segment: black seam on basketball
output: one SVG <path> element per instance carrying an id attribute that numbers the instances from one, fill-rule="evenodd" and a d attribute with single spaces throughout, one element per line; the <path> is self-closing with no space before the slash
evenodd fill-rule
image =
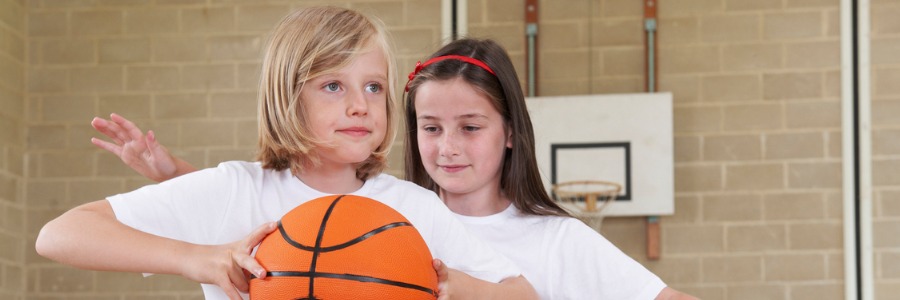
<path id="1" fill-rule="evenodd" d="M 321 243 L 324 235 L 327 222 L 336 205 L 345 195 L 342 195 L 335 198 L 326 211 L 319 228 L 319 231 L 317 235 L 316 240 L 315 248 L 313 249 L 312 258 L 310 265 L 310 271 L 311 275 L 309 278 L 309 289 L 308 298 L 313 299 L 314 297 L 314 282 L 316 275 L 316 267 L 317 259 L 321 251 Z"/>
<path id="2" fill-rule="evenodd" d="M 405 226 L 412 226 L 412 224 L 405 222 L 394 222 L 375 229 L 352 240 L 334 246 L 319 248 L 319 252 L 328 252 L 342 249 L 367 239 L 379 233 L 387 230 L 393 228 Z M 315 251 L 317 247 L 304 245 L 291 239 L 282 225 L 281 221 L 278 221 L 278 227 L 279 231 L 285 241 L 296 248 L 303 250 L 310 251 Z"/>
<path id="3" fill-rule="evenodd" d="M 339 250 L 353 245 L 369 238 L 381 232 L 388 230 L 388 229 L 406 226 L 413 226 L 407 222 L 397 222 L 395 223 L 391 223 L 375 229 L 354 239 L 338 245 L 327 247 L 321 248 L 321 252 L 327 252 Z"/>
<path id="4" fill-rule="evenodd" d="M 425 292 L 433 295 L 436 293 L 430 288 L 404 282 L 390 280 L 368 276 L 361 275 L 347 274 L 312 272 L 282 271 L 271 271 L 267 273 L 266 277 L 311 277 L 338 279 L 358 281 L 361 282 L 368 282 L 395 286 L 403 288 L 413 289 Z"/>

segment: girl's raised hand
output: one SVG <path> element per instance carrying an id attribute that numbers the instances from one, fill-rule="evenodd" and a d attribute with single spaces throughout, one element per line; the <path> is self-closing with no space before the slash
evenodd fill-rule
<path id="1" fill-rule="evenodd" d="M 249 292 L 249 278 L 245 270 L 259 278 L 265 278 L 266 270 L 250 255 L 255 247 L 270 233 L 274 231 L 277 227 L 275 222 L 270 222 L 259 227 L 244 239 L 229 244 L 209 246 L 199 245 L 187 256 L 187 260 L 183 266 L 181 275 L 197 282 L 217 285 L 233 300 L 241 300 L 240 292 Z"/>
<path id="2" fill-rule="evenodd" d="M 171 155 L 167 149 L 158 143 L 153 132 L 148 130 L 146 137 L 134 123 L 116 114 L 110 114 L 110 120 L 95 117 L 91 123 L 92 127 L 112 139 L 112 143 L 96 138 L 91 138 L 93 144 L 116 155 L 127 165 L 142 175 L 156 182 L 161 182 L 196 170 L 193 166 Z"/>

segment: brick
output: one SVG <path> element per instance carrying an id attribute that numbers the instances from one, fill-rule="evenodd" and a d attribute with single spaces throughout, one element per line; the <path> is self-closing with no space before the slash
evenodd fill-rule
<path id="1" fill-rule="evenodd" d="M 701 141 L 699 137 L 695 136 L 676 136 L 674 139 L 674 157 L 676 162 L 684 162 L 699 161 L 701 158 Z"/>
<path id="2" fill-rule="evenodd" d="M 708 195 L 703 197 L 703 220 L 710 222 L 748 221 L 761 220 L 763 211 L 762 202 L 759 195 L 745 194 L 727 194 L 725 195 Z"/>
<path id="3" fill-rule="evenodd" d="M 778 129 L 783 127 L 783 111 L 782 106 L 769 104 L 755 104 L 753 105 L 738 105 L 725 107 L 723 116 L 724 122 L 724 129 L 729 130 L 755 130 Z"/>
<path id="4" fill-rule="evenodd" d="M 525 51 L 525 46 L 527 42 L 524 35 L 520 34 L 525 31 L 524 24 L 518 23 L 514 24 L 493 24 L 486 26 L 470 26 L 468 32 L 469 36 L 481 38 L 488 38 L 494 40 L 508 51 L 514 64 L 519 62 L 524 63 L 524 55 L 522 59 L 516 59 L 513 53 Z M 409 64 L 401 65 L 401 72 L 407 68 L 411 70 L 415 63 Z M 422 53 L 423 57 L 417 57 L 416 60 L 421 60 L 427 53 Z M 523 74 L 524 69 L 519 68 L 519 74 Z M 543 47 L 541 49 L 548 49 Z"/>
<path id="5" fill-rule="evenodd" d="M 118 63 L 141 62 L 146 62 L 150 61 L 151 53 L 151 44 L 149 39 L 145 38 L 117 38 L 115 39 L 101 39 L 99 42 L 99 61 L 102 63 Z"/>
<path id="6" fill-rule="evenodd" d="M 555 22 L 541 25 L 539 29 L 540 45 L 541 50 L 563 50 L 583 48 L 589 46 L 591 42 L 596 42 L 596 40 L 591 41 L 588 35 L 589 29 L 585 21 L 571 21 L 567 22 Z"/>
<path id="7" fill-rule="evenodd" d="M 396 29 L 391 32 L 394 40 L 396 52 L 395 53 L 399 55 L 405 54 L 414 55 L 420 60 L 430 54 L 435 49 L 439 48 L 441 44 L 440 39 L 440 32 L 430 29 Z"/>
<path id="8" fill-rule="evenodd" d="M 170 37 L 156 38 L 152 40 L 152 59 L 156 62 L 183 62 L 206 61 L 208 56 L 207 43 L 203 37 L 189 36 L 187 37 Z"/>
<path id="9" fill-rule="evenodd" d="M 900 58 L 895 54 L 900 52 L 900 37 L 875 37 L 872 37 L 870 46 L 871 56 L 871 62 L 876 65 L 887 64 L 896 64 L 900 63 Z"/>
<path id="10" fill-rule="evenodd" d="M 839 4 L 839 1 L 829 0 L 786 0 L 786 8 L 810 8 L 814 7 L 825 8 L 837 8 Z"/>
<path id="11" fill-rule="evenodd" d="M 900 130 L 894 129 L 874 129 L 871 136 L 872 144 L 872 155 L 883 155 L 900 154 Z"/>
<path id="12" fill-rule="evenodd" d="M 41 120 L 52 122 L 60 121 L 65 122 L 88 122 L 96 114 L 94 109 L 96 99 L 91 96 L 76 96 L 46 96 L 41 103 L 42 107 L 41 116 Z"/>
<path id="13" fill-rule="evenodd" d="M 702 258 L 703 282 L 733 282 L 760 281 L 763 277 L 763 271 L 761 266 L 762 258 L 758 256 L 726 256 L 722 257 L 706 257 Z"/>
<path id="14" fill-rule="evenodd" d="M 234 8 L 230 6 L 224 7 L 205 7 L 193 9 L 191 8 L 181 9 L 181 22 L 183 26 L 182 31 L 189 34 L 196 33 L 229 32 L 235 30 L 235 13 Z"/>
<path id="15" fill-rule="evenodd" d="M 60 153 L 46 153 L 38 155 L 40 170 L 39 177 L 43 178 L 64 177 L 74 177 L 91 176 L 93 160 L 91 153 L 83 152 L 68 151 Z"/>
<path id="16" fill-rule="evenodd" d="M 809 42 L 786 45 L 786 67 L 791 68 L 836 68 L 840 66 L 840 45 L 838 41 L 825 41 L 823 42 Z"/>
<path id="17" fill-rule="evenodd" d="M 701 79 L 696 75 L 664 75 L 659 76 L 658 87 L 659 91 L 667 92 L 671 92 L 673 97 L 673 103 L 676 105 L 680 104 L 695 103 L 700 101 L 700 85 Z"/>
<path id="18" fill-rule="evenodd" d="M 18 89 L 24 86 L 24 68 L 21 62 L 14 61 L 8 57 L 0 56 L 0 87 L 5 86 L 12 88 Z"/>
<path id="19" fill-rule="evenodd" d="M 900 253 L 896 252 L 883 252 L 875 256 L 880 261 L 876 261 L 876 267 L 881 269 L 879 273 L 882 274 L 882 277 L 888 279 L 895 279 L 900 278 Z"/>
<path id="20" fill-rule="evenodd" d="M 825 258 L 820 254 L 782 254 L 780 255 L 769 255 L 764 258 L 765 280 L 770 281 L 776 281 L 780 280 L 793 281 L 819 280 L 824 279 L 825 269 Z"/>
<path id="21" fill-rule="evenodd" d="M 36 285 L 41 288 L 35 292 L 44 293 L 48 293 L 52 292 L 57 293 L 87 292 L 93 290 L 93 283 L 94 279 L 93 272 L 62 266 L 35 268 L 34 272 L 37 272 L 37 277 L 38 281 Z"/>
<path id="22" fill-rule="evenodd" d="M 778 69 L 782 67 L 783 61 L 783 50 L 781 45 L 777 44 L 765 43 L 767 44 L 732 44 L 723 46 L 722 51 L 723 69 L 727 71 L 742 71 L 765 70 Z"/>
<path id="23" fill-rule="evenodd" d="M 772 283 L 768 284 L 755 284 L 731 286 L 727 289 L 727 299 L 732 300 L 753 300 L 757 299 L 780 300 L 789 299 L 785 297 L 787 288 L 783 284 L 777 283 Z"/>
<path id="24" fill-rule="evenodd" d="M 675 166 L 675 191 L 680 192 L 717 191 L 722 189 L 722 185 L 723 177 L 721 168 L 718 166 Z"/>
<path id="25" fill-rule="evenodd" d="M 786 104 L 785 109 L 786 118 L 788 128 L 839 128 L 841 125 L 841 102 L 829 101 L 831 102 L 794 102 Z"/>
<path id="26" fill-rule="evenodd" d="M 181 129 L 182 131 L 181 144 L 187 147 L 216 146 L 229 146 L 234 145 L 235 135 L 234 123 L 221 121 L 198 121 L 196 122 L 188 122 L 184 123 Z"/>
<path id="27" fill-rule="evenodd" d="M 769 225 L 762 224 L 758 225 L 740 225 L 728 226 L 726 229 L 726 248 L 731 252 L 746 252 L 775 251 L 787 249 L 787 231 L 784 225 Z"/>
<path id="28" fill-rule="evenodd" d="M 60 92 L 66 91 L 68 89 L 69 75 L 68 69 L 62 68 L 31 67 L 28 71 L 27 91 L 37 93 Z"/>
<path id="29" fill-rule="evenodd" d="M 725 11 L 749 11 L 772 10 L 777 10 L 782 9 L 782 0 L 764 0 L 754 1 L 732 0 L 725 0 Z"/>
<path id="30" fill-rule="evenodd" d="M 811 133 L 798 133 L 770 134 L 765 136 L 765 157 L 768 159 L 785 159 L 808 158 L 824 158 L 824 135 L 819 132 L 813 132 Z"/>
<path id="31" fill-rule="evenodd" d="M 643 51 L 637 51 L 637 49 L 629 49 L 623 50 L 611 49 L 609 50 L 604 50 L 601 55 L 603 60 L 603 74 L 610 75 L 638 75 L 642 76 L 645 72 L 645 59 Z"/>
<path id="32" fill-rule="evenodd" d="M 28 35 L 34 37 L 56 37 L 65 36 L 68 32 L 68 27 L 67 22 L 68 18 L 65 12 L 54 11 L 52 12 L 30 12 L 28 15 Z"/>
<path id="33" fill-rule="evenodd" d="M 123 31 L 123 13 L 118 10 L 94 10 L 90 11 L 76 11 L 71 14 L 71 19 L 70 23 L 72 34 L 76 36 L 109 35 L 121 34 Z"/>
<path id="34" fill-rule="evenodd" d="M 900 191 L 884 190 L 880 192 L 879 205 L 875 212 L 877 216 L 900 217 Z"/>
<path id="35" fill-rule="evenodd" d="M 843 246 L 842 240 L 843 226 L 839 223 L 833 222 L 831 223 L 810 223 L 792 224 L 788 226 L 789 234 L 790 249 L 811 250 L 841 250 Z"/>
<path id="36" fill-rule="evenodd" d="M 673 215 L 662 217 L 662 221 L 667 224 L 674 223 L 694 223 L 700 220 L 700 213 L 701 201 L 698 196 L 676 196 L 674 200 L 675 212 Z"/>
<path id="37" fill-rule="evenodd" d="M 151 117 L 151 103 L 149 95 L 112 94 L 110 95 L 104 95 L 99 97 L 98 110 L 98 116 L 108 119 L 111 113 L 116 113 L 132 120 L 139 119 L 146 119 Z"/>
<path id="38" fill-rule="evenodd" d="M 900 118 L 895 117 L 900 113 L 900 101 L 893 100 L 889 101 L 873 101 L 871 104 L 871 113 L 872 123 L 875 127 L 879 126 L 900 124 Z"/>
<path id="39" fill-rule="evenodd" d="M 841 173 L 841 163 L 831 162 L 812 162 L 808 163 L 792 163 L 788 165 L 788 186 L 792 188 L 839 188 L 842 186 Z"/>
<path id="40" fill-rule="evenodd" d="M 759 75 L 746 75 L 741 74 L 737 75 L 718 75 L 704 76 L 702 79 L 702 96 L 703 102 L 729 102 L 759 100 L 761 97 L 761 84 Z"/>
<path id="41" fill-rule="evenodd" d="M 412 26 L 432 26 L 436 25 L 437 21 L 441 19 L 441 3 L 434 1 L 414 1 L 410 2 L 407 2 L 406 24 Z M 544 14 L 548 14 L 548 11 L 540 11 Z M 550 7 L 556 7 L 555 5 Z M 474 22 L 470 22 L 471 25 Z"/>
<path id="42" fill-rule="evenodd" d="M 784 172 L 782 164 L 754 164 L 752 165 L 729 165 L 725 167 L 725 189 L 730 190 L 750 190 L 754 191 L 780 189 L 785 186 Z"/>
<path id="43" fill-rule="evenodd" d="M 804 284 L 792 285 L 789 294 L 789 299 L 802 300 L 837 300 L 844 299 L 844 287 L 842 283 L 821 283 L 817 284 Z"/>
<path id="44" fill-rule="evenodd" d="M 256 117 L 256 107 L 257 109 L 256 93 L 250 92 L 234 92 L 232 93 L 216 93 L 211 95 L 210 100 L 210 117 L 239 118 L 252 119 Z"/>
<path id="45" fill-rule="evenodd" d="M 800 12 L 772 13 L 764 15 L 763 26 L 763 38 L 769 40 L 789 40 L 818 37 L 823 36 L 824 30 L 821 12 L 814 12 Z"/>
<path id="46" fill-rule="evenodd" d="M 252 121 L 240 121 L 236 122 L 236 142 L 237 146 L 244 147 L 257 146 L 258 136 L 257 122 L 254 120 Z"/>
<path id="47" fill-rule="evenodd" d="M 261 65 L 254 63 L 244 63 L 238 65 L 237 74 L 237 84 L 236 88 L 243 90 L 249 90 L 256 91 L 259 86 L 259 79 L 261 71 Z"/>
<path id="48" fill-rule="evenodd" d="M 702 42 L 711 42 L 713 43 L 722 42 L 758 41 L 760 37 L 760 17 L 756 14 L 751 14 L 747 15 L 741 14 L 730 14 L 726 15 L 713 15 L 700 18 L 700 36 Z M 760 1 L 750 1 L 757 4 Z"/>
<path id="49" fill-rule="evenodd" d="M 645 91 L 645 83 L 642 78 L 637 76 L 625 77 L 620 77 L 600 77 L 597 79 L 591 81 L 584 91 L 573 90 L 567 94 L 573 95 L 582 94 L 612 94 L 635 93 L 641 93 Z"/>
<path id="50" fill-rule="evenodd" d="M 116 66 L 98 66 L 96 67 L 78 67 L 70 69 L 70 75 L 71 85 L 70 90 L 77 92 L 96 92 L 100 93 L 119 92 L 123 90 L 124 84 L 124 71 L 122 67 Z"/>
<path id="51" fill-rule="evenodd" d="M 703 149 L 703 159 L 706 161 L 730 161 L 757 160 L 762 157 L 762 145 L 760 136 L 756 135 L 729 135 L 725 136 L 708 136 L 704 138 Z"/>
<path id="52" fill-rule="evenodd" d="M 684 0 L 676 2 L 660 1 L 659 12 L 664 16 L 673 15 L 671 16 L 692 15 L 706 15 L 717 12 L 720 12 L 724 10 L 724 0 Z"/>
<path id="53" fill-rule="evenodd" d="M 231 89 L 235 87 L 236 74 L 234 65 L 229 64 L 219 64 L 215 65 L 190 65 L 182 67 L 182 72 L 181 87 L 186 90 L 208 90 Z"/>
<path id="54" fill-rule="evenodd" d="M 87 121 L 79 124 L 69 125 L 67 133 L 65 137 L 68 149 L 77 150 L 94 150 L 98 148 L 91 143 L 91 137 L 99 137 L 103 135 L 97 132 Z"/>
<path id="55" fill-rule="evenodd" d="M 96 50 L 95 42 L 91 40 L 81 39 L 74 39 L 70 40 L 50 40 L 42 43 L 41 61 L 47 64 L 76 64 L 91 63 L 95 62 Z"/>
<path id="56" fill-rule="evenodd" d="M 177 66 L 164 66 L 152 65 L 150 66 L 140 66 L 126 67 L 126 89 L 129 91 L 172 91 L 177 90 L 179 83 L 179 71 Z"/>
<path id="57" fill-rule="evenodd" d="M 517 22 L 522 20 L 522 16 L 525 9 L 524 2 L 516 0 L 494 0 L 490 1 L 485 1 L 486 5 L 486 10 L 485 15 L 488 22 L 496 23 L 507 22 Z"/>
<path id="58" fill-rule="evenodd" d="M 77 180 L 68 182 L 68 186 L 71 199 L 76 202 L 81 203 L 105 199 L 109 196 L 125 192 L 121 180 L 115 179 L 101 180 L 93 179 L 91 180 Z"/>
<path id="59" fill-rule="evenodd" d="M 565 52 L 557 51 L 545 51 L 542 55 L 542 60 L 553 61 L 555 64 L 542 64 L 538 78 L 540 80 L 549 79 L 547 80 L 558 79 L 576 79 L 587 78 L 589 75 L 589 65 L 584 62 L 590 61 L 588 57 L 591 54 L 586 50 L 570 50 Z"/>
<path id="60" fill-rule="evenodd" d="M 874 69 L 872 72 L 872 95 L 875 96 L 895 95 L 900 94 L 900 85 L 895 84 L 900 81 L 900 68 L 884 68 L 882 69 Z"/>
<path id="61" fill-rule="evenodd" d="M 658 276 L 668 284 L 687 283 L 699 282 L 701 271 L 701 259 L 694 257 L 667 257 L 667 259 L 661 260 L 642 262 L 649 270 Z"/>
<path id="62" fill-rule="evenodd" d="M 822 96 L 822 73 L 816 72 L 810 72 L 808 73 L 797 73 L 767 74 L 763 75 L 763 97 L 766 99 L 773 99 L 777 100 L 788 99 L 818 98 Z"/>
<path id="63" fill-rule="evenodd" d="M 404 18 L 404 6 L 406 1 L 382 1 L 380 2 L 369 3 L 365 2 L 353 3 L 350 6 L 351 9 L 355 9 L 371 15 L 376 16 L 389 27 L 405 25 Z M 494 1 L 498 3 L 503 1 Z M 439 20 L 440 18 L 434 19 Z"/>
<path id="64" fill-rule="evenodd" d="M 717 107 L 684 107 L 684 108 L 674 108 L 674 129 L 675 133 L 708 132 L 714 132 L 722 129 L 723 114 L 721 109 Z"/>
<path id="65" fill-rule="evenodd" d="M 764 196 L 763 200 L 765 219 L 770 220 L 819 220 L 825 218 L 825 209 L 823 197 L 820 193 L 771 193 Z"/>
<path id="66" fill-rule="evenodd" d="M 27 148 L 30 150 L 40 150 L 63 149 L 66 147 L 66 127 L 62 125 L 38 125 L 34 126 L 29 126 L 27 136 Z"/>
<path id="67" fill-rule="evenodd" d="M 900 12 L 900 7 L 896 6 L 882 6 L 877 9 L 873 9 L 871 13 L 871 32 L 873 35 L 895 34 L 900 31 L 900 21 L 896 17 Z"/>
<path id="68" fill-rule="evenodd" d="M 590 44 L 595 47 L 612 46 L 638 46 L 643 45 L 643 35 L 638 33 L 643 32 L 643 22 L 639 19 L 631 20 L 610 20 L 606 21 L 602 20 L 593 22 L 590 26 L 592 26 L 589 32 L 591 33 L 590 40 Z"/>
<path id="69" fill-rule="evenodd" d="M 895 248 L 900 247 L 900 237 L 897 233 L 900 228 L 900 221 L 896 220 L 886 220 L 882 221 L 876 220 L 872 222 L 872 241 L 875 248 Z"/>
<path id="70" fill-rule="evenodd" d="M 176 33 L 179 31 L 179 11 L 176 9 L 170 9 L 166 8 L 154 9 L 140 8 L 142 9 L 129 9 L 124 12 L 125 34 L 153 34 Z"/>
<path id="71" fill-rule="evenodd" d="M 164 95 L 156 96 L 153 102 L 153 115 L 159 119 L 181 119 L 202 118 L 207 117 L 208 105 L 207 95 L 202 94 L 177 94 L 173 95 Z"/>
<path id="72" fill-rule="evenodd" d="M 883 158 L 875 158 L 872 162 L 872 177 L 873 185 L 878 186 L 900 185 L 900 161 L 895 159 Z"/>
<path id="73" fill-rule="evenodd" d="M 664 49 L 659 49 L 659 68 L 660 74 L 675 74 L 698 73 L 717 71 L 720 69 L 720 54 L 717 47 L 709 46 L 678 46 Z"/>
<path id="74" fill-rule="evenodd" d="M 700 22 L 698 18 L 694 17 L 669 17 L 659 19 L 657 42 L 661 45 L 669 46 L 670 45 L 691 44 L 699 41 L 700 33 Z"/>
<path id="75" fill-rule="evenodd" d="M 269 4 L 271 5 L 254 5 L 238 6 L 235 13 L 235 19 L 236 27 L 242 31 L 248 30 L 252 31 L 269 32 L 292 10 L 286 5 Z"/>

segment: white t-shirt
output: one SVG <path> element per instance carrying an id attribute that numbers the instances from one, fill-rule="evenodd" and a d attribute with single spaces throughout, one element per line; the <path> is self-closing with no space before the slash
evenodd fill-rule
<path id="1" fill-rule="evenodd" d="M 457 215 L 470 230 L 518 265 L 522 270 L 525 277 L 534 287 L 542 299 L 654 299 L 666 285 L 662 280 L 620 250 L 602 236 L 579 220 L 567 217 L 523 215 L 513 204 L 498 214 L 481 217 Z"/>
<path id="2" fill-rule="evenodd" d="M 194 172 L 156 185 L 149 185 L 128 193 L 113 196 L 108 199 L 118 220 L 129 226 L 148 233 L 197 244 L 224 244 L 243 239 L 262 224 L 278 220 L 290 210 L 307 201 L 329 195 L 313 189 L 292 175 L 289 170 L 277 171 L 262 168 L 259 163 L 233 161 L 222 163 L 217 167 Z M 509 260 L 470 233 L 433 192 L 386 174 L 382 174 L 366 181 L 360 189 L 350 194 L 372 198 L 392 207 L 409 220 L 422 236 L 435 258 L 443 259 L 447 266 L 484 280 L 494 282 L 521 274 L 520 269 Z M 215 285 L 202 284 L 206 299 L 228 299 L 223 291 Z"/>

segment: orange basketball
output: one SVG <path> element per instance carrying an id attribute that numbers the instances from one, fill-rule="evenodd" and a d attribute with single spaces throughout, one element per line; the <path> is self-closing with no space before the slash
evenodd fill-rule
<path id="1" fill-rule="evenodd" d="M 429 249 L 416 229 L 402 215 L 386 205 L 365 197 L 350 195 L 334 195 L 316 199 L 303 204 L 288 212 L 278 223 L 278 230 L 270 234 L 260 243 L 255 257 L 268 273 L 264 279 L 254 278 L 250 280 L 250 297 L 256 299 L 435 299 L 437 290 L 437 276 L 432 266 L 432 259 Z"/>

